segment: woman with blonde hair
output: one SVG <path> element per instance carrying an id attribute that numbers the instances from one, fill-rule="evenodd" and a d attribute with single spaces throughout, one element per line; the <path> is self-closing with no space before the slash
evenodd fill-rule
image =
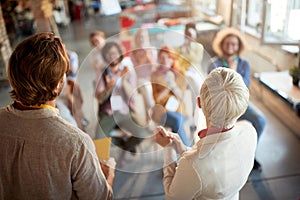
<path id="1" fill-rule="evenodd" d="M 202 110 L 206 119 L 207 128 L 198 133 L 199 139 L 197 143 L 193 145 L 191 149 L 187 148 L 176 134 L 166 131 L 163 127 L 158 127 L 155 133 L 155 141 L 164 148 L 164 157 L 163 182 L 166 196 L 165 199 L 222 199 L 239 200 L 239 192 L 246 182 L 251 171 L 253 164 L 256 146 L 257 138 L 255 130 L 251 124 L 246 121 L 237 122 L 237 120 L 247 108 L 249 97 L 249 92 L 240 75 L 232 69 L 219 68 L 212 71 L 207 77 L 201 87 L 200 96 L 197 100 L 197 107 Z M 178 154 L 180 158 L 177 160 Z"/>

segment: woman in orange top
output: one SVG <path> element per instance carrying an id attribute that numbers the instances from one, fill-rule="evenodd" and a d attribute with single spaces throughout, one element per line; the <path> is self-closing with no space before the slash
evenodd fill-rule
<path id="1" fill-rule="evenodd" d="M 167 46 L 162 46 L 159 51 L 158 56 L 158 61 L 159 65 L 156 70 L 152 73 L 151 78 L 152 83 L 153 95 L 156 104 L 152 111 L 152 119 L 157 123 L 171 128 L 173 132 L 177 132 L 180 136 L 182 140 L 185 145 L 190 146 L 191 144 L 187 137 L 184 127 L 184 122 L 186 119 L 184 113 L 184 105 L 182 101 L 183 94 L 186 87 L 185 78 L 185 72 L 179 67 L 176 53 L 171 47 Z"/>

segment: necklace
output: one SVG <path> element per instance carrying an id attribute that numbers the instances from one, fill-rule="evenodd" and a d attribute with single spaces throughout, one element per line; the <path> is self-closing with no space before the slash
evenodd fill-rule
<path id="1" fill-rule="evenodd" d="M 222 66 L 228 68 L 229 66 L 229 64 L 224 57 L 221 57 Z M 234 60 L 237 64 L 238 63 L 239 57 L 238 56 L 234 56 Z"/>

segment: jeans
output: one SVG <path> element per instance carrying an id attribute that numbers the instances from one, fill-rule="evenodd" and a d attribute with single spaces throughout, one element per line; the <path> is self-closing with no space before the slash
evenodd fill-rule
<path id="1" fill-rule="evenodd" d="M 191 146 L 191 142 L 188 140 L 185 129 L 184 128 L 184 123 L 186 119 L 184 115 L 178 112 L 167 112 L 165 113 L 162 119 L 162 123 L 163 125 L 171 128 L 172 132 L 178 133 L 183 143 L 187 146 Z"/>
<path id="2" fill-rule="evenodd" d="M 245 112 L 239 119 L 240 120 L 246 120 L 250 122 L 251 122 L 255 129 L 257 133 L 257 140 L 260 137 L 265 127 L 266 123 L 266 119 L 262 112 L 252 104 L 250 102 L 249 105 Z"/>

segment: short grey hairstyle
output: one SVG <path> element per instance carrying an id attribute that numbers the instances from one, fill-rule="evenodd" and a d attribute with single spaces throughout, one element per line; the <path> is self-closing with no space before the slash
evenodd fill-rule
<path id="1" fill-rule="evenodd" d="M 229 128 L 233 126 L 236 122 L 239 117 L 244 113 L 248 106 L 249 100 L 249 91 L 244 82 L 240 74 L 233 70 L 227 68 L 219 67 L 210 72 L 201 87 L 200 92 L 201 107 L 205 117 L 209 120 L 211 125 L 220 128 Z"/>

